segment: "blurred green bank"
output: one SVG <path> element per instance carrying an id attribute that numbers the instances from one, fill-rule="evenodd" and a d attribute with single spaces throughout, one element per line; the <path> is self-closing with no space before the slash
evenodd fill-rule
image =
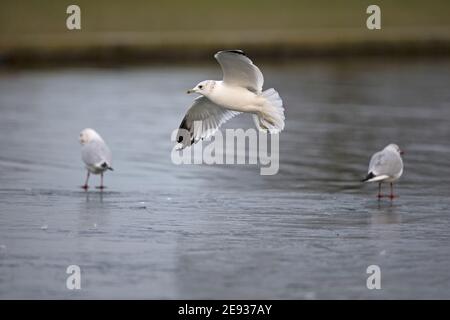
<path id="1" fill-rule="evenodd" d="M 0 58 L 5 63 L 61 62 L 86 61 L 104 61 L 119 62 L 175 60 L 182 61 L 205 57 L 215 50 L 225 48 L 241 48 L 252 51 L 252 55 L 286 58 L 310 55 L 417 54 L 431 54 L 448 55 L 450 51 L 450 1 L 439 0 L 423 1 L 411 0 L 369 1 L 359 0 L 337 1 L 325 0 L 307 1 L 229 0 L 225 1 L 205 0 L 130 1 L 82 0 L 75 1 L 57 0 L 31 0 L 25 1 L 3 0 L 0 5 Z M 81 9 L 81 30 L 66 30 L 66 7 L 76 3 Z M 366 28 L 367 8 L 372 3 L 381 7 L 382 30 L 370 30 Z"/>

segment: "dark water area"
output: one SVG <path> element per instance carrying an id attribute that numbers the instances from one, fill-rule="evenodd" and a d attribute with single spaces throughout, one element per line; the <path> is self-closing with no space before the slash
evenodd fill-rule
<path id="1" fill-rule="evenodd" d="M 262 177 L 258 165 L 174 165 L 171 159 L 172 146 L 171 133 L 179 124 L 192 99 L 184 92 L 202 80 L 221 78 L 220 68 L 214 64 L 198 66 L 157 66 L 122 68 L 73 68 L 0 71 L 0 298 L 181 298 L 371 299 L 450 298 L 450 193 L 450 61 L 366 61 L 362 60 L 274 64 L 258 63 L 266 78 L 265 88 L 276 87 L 285 102 L 287 127 L 280 136 L 279 173 Z M 79 188 L 85 177 L 78 140 L 78 133 L 85 127 L 94 128 L 102 135 L 112 150 L 114 171 L 105 175 L 106 190 L 102 192 L 93 188 L 86 192 Z M 400 198 L 376 200 L 377 186 L 358 182 L 366 173 L 370 155 L 392 142 L 404 149 L 405 172 L 395 188 Z M 75 264 L 81 267 L 81 290 L 68 290 L 66 268 Z M 381 269 L 381 290 L 368 290 L 366 267 L 377 264 Z M 242 115 L 231 120 L 224 128 L 249 128 L 254 126 L 250 115 Z M 91 186 L 99 184 L 99 176 L 91 177 Z"/>

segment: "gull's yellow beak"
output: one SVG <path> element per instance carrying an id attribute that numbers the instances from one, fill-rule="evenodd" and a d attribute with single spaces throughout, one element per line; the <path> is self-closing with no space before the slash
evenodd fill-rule
<path id="1" fill-rule="evenodd" d="M 188 91 L 187 89 L 187 94 L 195 93 L 196 92 L 195 89 L 189 89 Z"/>

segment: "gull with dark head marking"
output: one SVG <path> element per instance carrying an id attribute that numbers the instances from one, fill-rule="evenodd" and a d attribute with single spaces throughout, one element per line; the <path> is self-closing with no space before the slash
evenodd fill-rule
<path id="1" fill-rule="evenodd" d="M 393 183 L 400 178 L 403 172 L 403 163 L 401 155 L 404 153 L 396 144 L 390 144 L 382 150 L 374 154 L 371 159 L 369 165 L 368 173 L 366 177 L 362 182 L 379 182 L 379 187 L 378 198 L 384 197 L 381 194 L 381 184 L 384 182 L 389 182 L 391 189 L 391 193 L 389 197 L 392 199 L 395 197 L 393 191 Z"/>
<path id="2" fill-rule="evenodd" d="M 263 75 L 257 66 L 240 50 L 219 51 L 214 56 L 221 66 L 223 73 L 223 81 L 207 80 L 201 82 L 187 92 L 200 94 L 194 101 L 181 122 L 177 135 L 178 148 L 184 148 L 213 135 L 222 124 L 240 113 L 252 113 L 257 129 L 272 133 L 278 133 L 284 129 L 285 121 L 283 103 L 277 91 L 272 88 L 264 91 L 262 89 L 264 80 Z"/>
<path id="3" fill-rule="evenodd" d="M 103 173 L 107 170 L 113 170 L 112 166 L 112 158 L 110 150 L 104 141 L 98 133 L 92 129 L 87 128 L 81 131 L 79 139 L 80 143 L 82 146 L 81 151 L 82 155 L 82 159 L 85 164 L 87 171 L 87 175 L 85 183 L 81 188 L 88 189 L 88 181 L 91 173 L 94 174 L 101 174 L 101 185 L 97 188 L 102 189 L 104 188 L 103 181 Z"/>

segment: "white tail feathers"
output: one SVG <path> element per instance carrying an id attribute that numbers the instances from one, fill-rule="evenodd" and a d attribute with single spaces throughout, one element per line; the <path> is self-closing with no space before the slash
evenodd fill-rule
<path id="1" fill-rule="evenodd" d="M 366 180 L 366 182 L 376 182 L 385 180 L 389 178 L 389 176 L 387 175 L 379 175 L 381 176 L 376 176 L 370 179 Z"/>
<path id="2" fill-rule="evenodd" d="M 268 131 L 271 133 L 277 133 L 283 130 L 285 125 L 285 120 L 283 104 L 282 100 L 278 93 L 275 89 L 272 88 L 262 92 L 261 97 L 265 98 L 265 101 L 260 112 L 254 115 L 254 121 L 256 126 L 259 130 Z"/>

